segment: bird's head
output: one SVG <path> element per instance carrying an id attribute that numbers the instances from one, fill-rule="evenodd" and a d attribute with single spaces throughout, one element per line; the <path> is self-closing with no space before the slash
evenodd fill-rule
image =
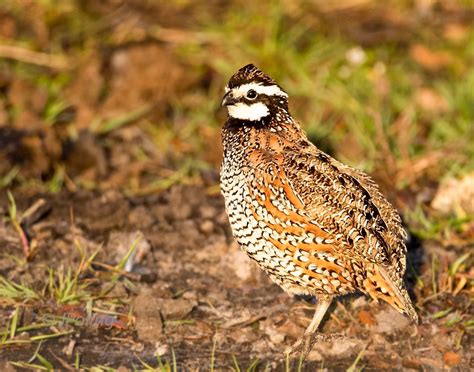
<path id="1" fill-rule="evenodd" d="M 248 64 L 236 72 L 230 79 L 225 89 L 225 94 L 222 101 L 222 105 L 227 107 L 230 117 L 236 119 L 246 121 L 259 121 L 269 116 L 280 109 L 287 110 L 288 104 L 288 96 L 274 80 L 252 64 Z"/>

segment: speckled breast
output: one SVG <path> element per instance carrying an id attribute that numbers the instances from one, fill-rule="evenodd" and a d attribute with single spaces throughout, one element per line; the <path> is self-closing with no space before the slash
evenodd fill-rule
<path id="1" fill-rule="evenodd" d="M 307 246 L 321 247 L 322 243 L 331 244 L 332 240 L 327 240 L 313 233 L 308 225 L 314 221 L 302 221 L 300 217 L 293 221 L 287 218 L 281 219 L 274 215 L 282 213 L 288 215 L 292 213 L 297 217 L 299 212 L 277 185 L 268 184 L 268 191 L 271 195 L 272 211 L 268 210 L 260 201 L 265 198 L 260 177 L 255 167 L 245 162 L 245 154 L 240 157 L 225 157 L 221 171 L 221 187 L 230 224 L 235 238 L 245 252 L 269 275 L 272 280 L 288 292 L 298 294 L 313 294 L 317 293 L 338 294 L 348 293 L 354 290 L 353 280 L 345 262 L 341 261 L 341 257 L 335 257 L 325 249 L 299 249 L 299 247 Z"/>
<path id="2" fill-rule="evenodd" d="M 310 293 L 304 289 L 309 283 L 303 283 L 301 277 L 294 271 L 298 269 L 295 264 L 292 255 L 275 247 L 268 239 L 271 236 L 279 239 L 278 234 L 267 226 L 265 221 L 268 217 L 266 210 L 258 207 L 258 220 L 254 217 L 255 201 L 249 188 L 253 175 L 248 167 L 242 167 L 234 163 L 224 161 L 221 171 L 221 188 L 225 201 L 225 205 L 233 235 L 240 246 L 270 277 L 276 283 L 288 291 L 291 287 L 291 292 Z"/>

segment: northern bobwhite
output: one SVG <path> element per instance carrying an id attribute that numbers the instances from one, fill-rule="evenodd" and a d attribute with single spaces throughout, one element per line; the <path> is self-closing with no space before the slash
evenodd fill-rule
<path id="1" fill-rule="evenodd" d="M 224 153 L 221 171 L 221 187 L 230 224 L 235 238 L 243 250 L 269 275 L 271 279 L 289 293 L 311 295 L 317 297 L 317 306 L 313 319 L 304 334 L 288 352 L 299 350 L 307 354 L 311 348 L 318 327 L 334 297 L 360 290 L 376 300 L 382 299 L 417 323 L 418 317 L 403 281 L 406 265 L 406 248 L 404 242 L 407 236 L 397 212 L 381 193 L 372 179 L 361 171 L 340 163 L 314 146 L 288 111 L 288 96 L 274 80 L 250 63 L 235 73 L 228 82 L 222 104 L 227 107 L 229 115 L 222 131 Z"/>

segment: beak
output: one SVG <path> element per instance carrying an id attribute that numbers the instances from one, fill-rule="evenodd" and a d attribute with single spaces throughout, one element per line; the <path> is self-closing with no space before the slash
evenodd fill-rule
<path id="1" fill-rule="evenodd" d="M 233 95 L 231 90 L 224 95 L 222 102 L 222 106 L 228 106 L 233 105 L 238 102 L 237 101 L 235 97 Z"/>

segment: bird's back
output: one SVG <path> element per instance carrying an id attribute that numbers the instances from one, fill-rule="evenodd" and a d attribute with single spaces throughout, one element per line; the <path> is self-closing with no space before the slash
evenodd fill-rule
<path id="1" fill-rule="evenodd" d="M 355 277 L 357 288 L 367 293 L 375 299 L 383 299 L 399 310 L 416 320 L 417 316 L 405 287 L 403 279 L 406 268 L 406 251 L 405 240 L 407 236 L 398 213 L 382 194 L 374 181 L 365 173 L 340 163 L 318 149 L 308 141 L 299 141 L 299 146 L 291 145 L 284 150 L 285 160 L 283 165 L 288 179 L 304 204 L 304 209 L 308 216 L 335 239 L 334 249 L 351 263 Z"/>

